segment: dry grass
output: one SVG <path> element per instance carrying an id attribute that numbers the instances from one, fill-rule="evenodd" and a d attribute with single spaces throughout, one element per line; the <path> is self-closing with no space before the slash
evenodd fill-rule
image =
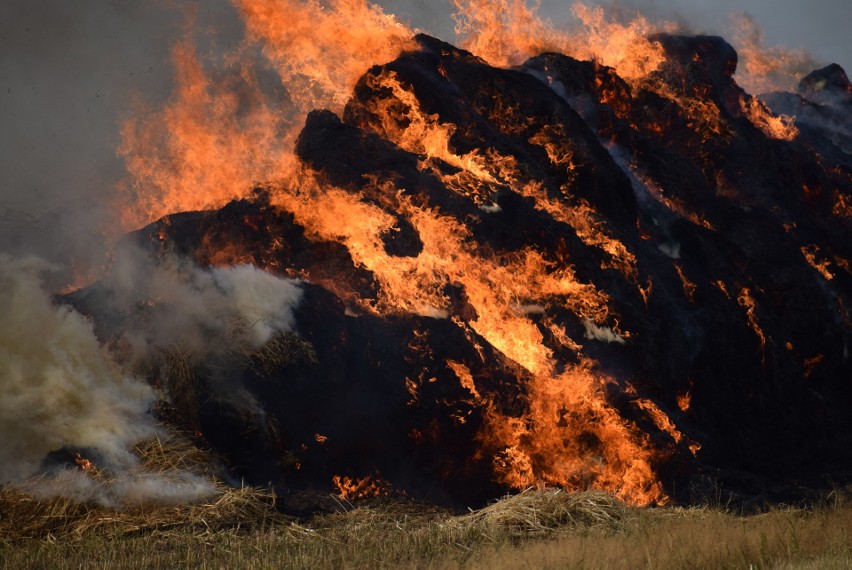
<path id="1" fill-rule="evenodd" d="M 107 539 L 141 532 L 196 529 L 219 530 L 247 526 L 261 526 L 267 521 L 281 516 L 275 513 L 270 498 L 265 494 L 251 488 L 231 489 L 219 493 L 211 500 L 200 504 L 150 508 L 109 509 L 93 503 L 78 503 L 73 499 L 61 497 L 39 498 L 14 488 L 6 488 L 0 494 L 0 541 L 17 542 L 28 539 L 35 539 L 71 541 L 94 536 Z"/>
<path id="2" fill-rule="evenodd" d="M 153 359 L 154 365 L 154 370 L 148 372 L 147 376 L 163 387 L 168 395 L 174 408 L 180 411 L 180 416 L 192 426 L 198 423 L 199 380 L 197 375 L 198 361 L 190 354 L 173 347 L 160 351 L 157 359 Z"/>
<path id="3" fill-rule="evenodd" d="M 136 447 L 142 470 L 164 476 L 190 472 L 214 482 L 215 496 L 193 505 L 129 506 L 119 509 L 63 498 L 38 498 L 17 487 L 0 488 L 0 568 L 309 568 L 566 568 L 760 568 L 784 570 L 852 568 L 852 506 L 839 498 L 819 509 L 779 509 L 760 515 L 740 516 L 718 508 L 634 509 L 601 492 L 569 493 L 553 489 L 531 490 L 504 498 L 484 508 L 459 515 L 437 507 L 391 499 L 365 501 L 356 506 L 340 500 L 338 512 L 300 520 L 277 513 L 272 495 L 255 489 L 232 489 L 215 480 L 214 460 L 185 439 L 175 437 L 167 441 L 152 440 Z M 112 482 L 108 473 L 92 471 L 85 475 L 106 486 Z"/>
<path id="4" fill-rule="evenodd" d="M 802 569 L 808 568 L 847 569 L 852 567 L 852 505 L 818 509 L 780 509 L 759 515 L 741 516 L 713 509 L 666 509 L 635 511 L 621 532 L 606 534 L 562 533 L 551 540 L 527 544 L 518 547 L 489 549 L 469 567 L 496 570 L 507 568 L 627 568 L 667 569 L 674 568 L 715 569 L 719 568 Z"/>
<path id="5" fill-rule="evenodd" d="M 456 524 L 467 526 L 480 526 L 514 537 L 524 538 L 548 535 L 556 529 L 563 528 L 609 531 L 618 530 L 625 520 L 628 510 L 626 505 L 606 493 L 599 491 L 590 491 L 583 493 L 571 493 L 556 489 L 529 490 L 519 494 L 507 497 L 491 505 L 455 520 Z"/>
<path id="6" fill-rule="evenodd" d="M 667 568 L 762 568 L 783 570 L 852 568 L 852 506 L 839 503 L 818 509 L 783 509 L 746 517 L 711 508 L 634 509 L 598 492 L 573 494 L 551 490 L 532 490 L 497 502 L 485 508 L 458 516 L 438 508 L 398 501 L 372 501 L 355 507 L 341 502 L 339 512 L 297 522 L 269 511 L 268 497 L 246 490 L 224 493 L 208 504 L 137 512 L 117 512 L 89 507 L 83 513 L 55 503 L 30 504 L 29 509 L 2 512 L 5 542 L 0 541 L 0 568 L 135 568 L 180 567 L 209 568 L 429 568 Z M 22 539 L 27 522 L 40 524 L 36 539 Z"/>

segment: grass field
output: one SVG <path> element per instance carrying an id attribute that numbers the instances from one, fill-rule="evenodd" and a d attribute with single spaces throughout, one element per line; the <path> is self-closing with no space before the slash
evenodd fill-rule
<path id="1" fill-rule="evenodd" d="M 680 508 L 632 509 L 597 491 L 577 494 L 546 490 L 526 492 L 464 515 L 454 515 L 432 507 L 388 500 L 355 506 L 341 503 L 339 512 L 298 520 L 248 505 L 259 499 L 250 494 L 192 508 L 178 507 L 148 512 L 110 512 L 100 508 L 81 511 L 64 503 L 30 502 L 28 511 L 0 499 L 0 568 L 424 568 L 664 568 L 852 569 L 852 505 L 839 500 L 811 509 L 776 509 L 759 515 L 740 516 L 719 508 Z M 216 510 L 228 512 L 228 516 L 215 516 Z M 27 513 L 17 525 L 14 516 Z M 28 524 L 28 538 L 19 531 Z"/>
<path id="2" fill-rule="evenodd" d="M 600 491 L 573 493 L 553 489 L 531 490 L 504 498 L 480 510 L 459 513 L 402 499 L 373 499 L 355 504 L 336 498 L 325 501 L 335 509 L 303 519 L 280 514 L 274 497 L 258 489 L 226 487 L 216 476 L 211 457 L 182 437 L 140 443 L 134 449 L 143 471 L 164 477 L 192 473 L 209 481 L 215 491 L 207 500 L 194 504 L 125 503 L 119 508 L 106 508 L 93 499 L 82 503 L 63 496 L 62 477 L 73 477 L 107 492 L 122 481 L 97 469 L 70 469 L 48 479 L 37 478 L 24 485 L 0 487 L 0 569 L 121 568 L 483 568 L 489 570 L 509 568 L 683 568 L 852 569 L 852 488 L 838 489 L 812 508 L 776 508 L 761 514 L 742 516 L 723 506 L 682 508 L 633 508 Z M 47 496 L 44 489 L 60 490 Z"/>

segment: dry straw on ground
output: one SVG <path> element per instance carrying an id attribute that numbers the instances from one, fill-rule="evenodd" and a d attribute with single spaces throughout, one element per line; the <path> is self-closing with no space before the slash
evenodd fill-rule
<path id="1" fill-rule="evenodd" d="M 163 505 L 127 505 L 123 508 L 109 508 L 93 502 L 79 502 L 73 498 L 58 496 L 40 498 L 38 492 L 33 492 L 49 481 L 46 477 L 34 479 L 20 485 L 7 485 L 0 490 L 0 541 L 12 541 L 31 538 L 50 539 L 78 539 L 94 534 L 112 537 L 150 531 L 166 532 L 173 530 L 197 529 L 207 531 L 244 527 L 259 527 L 282 517 L 274 508 L 274 496 L 264 491 L 248 487 L 232 488 L 214 478 L 211 457 L 184 439 L 173 437 L 165 441 L 157 439 L 139 444 L 135 450 L 141 461 L 140 472 L 167 477 L 183 474 L 191 474 L 208 479 L 214 492 L 208 499 L 195 504 Z M 113 482 L 109 476 L 96 469 L 85 472 L 93 481 L 107 489 Z"/>
<path id="2" fill-rule="evenodd" d="M 482 509 L 456 519 L 456 523 L 466 525 L 479 525 L 489 529 L 499 529 L 514 536 L 524 537 L 545 535 L 560 527 L 564 527 L 612 531 L 617 529 L 627 516 L 627 506 L 607 493 L 600 491 L 589 491 L 581 493 L 573 493 L 557 489 L 546 489 L 538 490 L 530 489 L 516 495 L 506 497 Z"/>
<path id="3" fill-rule="evenodd" d="M 348 541 L 353 537 L 379 532 L 384 528 L 399 528 L 402 523 L 413 532 L 455 540 L 474 534 L 490 538 L 528 538 L 547 535 L 560 528 L 614 531 L 627 515 L 627 506 L 603 492 L 570 493 L 554 489 L 530 490 L 500 500 L 484 508 L 461 515 L 453 515 L 444 509 L 401 500 L 384 500 L 367 502 L 357 507 L 341 501 L 339 512 L 317 516 L 304 522 L 305 526 L 295 525 L 294 519 L 276 511 L 274 495 L 261 490 L 247 487 L 231 488 L 213 478 L 215 495 L 202 503 L 171 506 L 138 505 L 120 509 L 106 507 L 93 503 L 80 503 L 65 497 L 40 498 L 26 490 L 37 486 L 38 480 L 19 486 L 7 486 L 0 491 L 0 541 L 15 541 L 23 538 L 76 540 L 93 536 L 115 537 L 146 532 L 208 532 L 278 528 L 301 529 L 307 533 L 322 532 L 333 540 Z M 147 471 L 164 474 L 182 472 L 203 473 L 211 459 L 182 439 L 165 443 L 157 440 L 139 445 L 136 449 Z M 109 477 L 95 470 L 86 474 L 109 486 Z"/>
<path id="4" fill-rule="evenodd" d="M 570 493 L 552 489 L 530 490 L 500 500 L 480 510 L 458 515 L 437 507 L 388 498 L 366 500 L 353 505 L 339 499 L 339 511 L 298 521 L 275 513 L 269 496 L 252 490 L 224 490 L 216 499 L 193 506 L 120 511 L 62 501 L 40 501 L 4 490 L 0 495 L 0 568 L 167 567 L 230 568 L 241 567 L 300 568 L 487 568 L 491 570 L 522 567 L 575 568 L 750 568 L 852 568 L 852 553 L 848 540 L 852 509 L 839 504 L 815 510 L 775 510 L 764 515 L 745 517 L 719 509 L 631 508 L 600 492 Z M 12 540 L 37 536 L 43 540 Z"/>

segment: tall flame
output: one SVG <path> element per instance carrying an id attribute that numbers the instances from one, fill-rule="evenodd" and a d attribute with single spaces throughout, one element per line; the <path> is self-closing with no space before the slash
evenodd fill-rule
<path id="1" fill-rule="evenodd" d="M 403 50 L 415 48 L 412 30 L 374 4 L 363 0 L 331 0 L 322 4 L 316 0 L 233 0 L 244 18 L 250 38 L 263 41 L 264 53 L 275 66 L 288 89 L 291 98 L 303 113 L 322 106 L 337 111 L 345 104 L 358 78 L 371 66 L 392 60 Z"/>
<path id="2" fill-rule="evenodd" d="M 574 4 L 572 10 L 580 25 L 562 31 L 537 15 L 537 4 L 531 7 L 523 0 L 502 0 L 495 2 L 480 0 L 453 0 L 455 7 L 456 32 L 462 40 L 462 46 L 494 65 L 507 66 L 521 64 L 525 59 L 547 51 L 557 51 L 581 60 L 596 60 L 608 66 L 617 68 L 621 77 L 629 80 L 645 76 L 656 68 L 664 59 L 661 47 L 646 38 L 654 29 L 648 20 L 640 16 L 625 24 L 608 18 L 603 8 L 589 6 L 580 2 Z"/>
<path id="3" fill-rule="evenodd" d="M 246 194 L 256 182 L 284 178 L 294 169 L 293 142 L 302 124 L 297 118 L 310 109 L 326 107 L 340 110 L 359 76 L 375 63 L 391 60 L 404 50 L 414 48 L 413 31 L 365 0 L 332 0 L 327 7 L 314 0 L 282 0 L 275 2 L 252 0 L 234 0 L 246 23 L 249 39 L 262 42 L 267 59 L 274 65 L 287 92 L 287 101 L 266 96 L 250 63 L 238 49 L 224 57 L 232 66 L 224 78 L 211 77 L 190 38 L 179 42 L 172 51 L 175 90 L 163 109 L 148 109 L 138 103 L 136 113 L 122 124 L 119 154 L 124 158 L 129 176 L 119 207 L 123 229 L 133 229 L 170 213 L 216 207 Z"/>
<path id="4" fill-rule="evenodd" d="M 760 28 L 751 16 L 743 12 L 731 14 L 732 40 L 739 56 L 738 83 L 751 93 L 759 94 L 777 90 L 787 90 L 795 88 L 796 82 L 808 72 L 819 67 L 813 57 L 803 50 L 793 50 L 777 46 L 768 46 Z"/>
<path id="5" fill-rule="evenodd" d="M 543 483 L 574 488 L 594 487 L 608 490 L 638 505 L 665 500 L 651 469 L 653 452 L 642 436 L 607 404 L 602 389 L 611 380 L 595 371 L 595 363 L 587 358 L 561 371 L 536 324 L 516 309 L 526 303 L 548 304 L 546 299 L 556 297 L 576 314 L 602 324 L 608 317 L 607 297 L 591 285 L 579 283 L 568 267 L 556 270 L 536 252 L 528 249 L 498 259 L 468 242 L 468 230 L 454 219 L 420 207 L 391 190 L 385 196 L 397 196 L 396 211 L 405 214 L 420 234 L 424 247 L 417 257 L 390 257 L 384 250 L 380 235 L 391 227 L 394 219 L 377 206 L 367 204 L 355 195 L 301 178 L 298 193 L 292 188 L 281 188 L 274 200 L 296 216 L 297 221 L 323 238 L 343 240 L 356 262 L 372 271 L 382 285 L 378 304 L 363 309 L 381 312 L 407 311 L 434 316 L 450 309 L 442 291 L 446 283 L 461 283 L 477 316 L 466 323 L 455 317 L 461 325 L 470 327 L 531 374 L 527 415 L 512 418 L 491 407 L 482 442 L 502 450 L 495 459 L 495 469 L 503 481 L 516 488 Z"/>
<path id="6" fill-rule="evenodd" d="M 124 157 L 129 177 L 121 205 L 122 222 L 126 229 L 133 229 L 173 212 L 188 211 L 220 206 L 245 194 L 255 181 L 276 178 L 286 165 L 289 146 L 285 138 L 286 124 L 279 111 L 266 101 L 249 66 L 241 65 L 223 81 L 216 82 L 208 75 L 192 43 L 184 39 L 173 48 L 172 58 L 175 69 L 175 91 L 163 109 L 153 110 L 141 108 L 123 124 L 119 154 Z"/>

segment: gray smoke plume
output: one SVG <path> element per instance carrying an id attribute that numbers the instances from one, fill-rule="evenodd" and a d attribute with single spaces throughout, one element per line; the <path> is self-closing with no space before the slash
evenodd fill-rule
<path id="1" fill-rule="evenodd" d="M 107 464 L 121 470 L 131 466 L 136 462 L 127 449 L 132 443 L 158 435 L 154 420 L 148 413 L 154 397 L 152 390 L 143 382 L 124 375 L 104 351 L 95 336 L 90 322 L 69 307 L 55 306 L 43 288 L 40 275 L 50 266 L 35 258 L 13 260 L 3 256 L 0 260 L 0 417 L 0 482 L 20 481 L 39 472 L 42 461 L 49 452 L 68 446 L 97 449 Z"/>
<path id="2" fill-rule="evenodd" d="M 168 437 L 149 412 L 156 395 L 147 383 L 130 375 L 134 362 L 149 358 L 162 348 L 204 356 L 211 346 L 227 350 L 227 342 L 252 351 L 264 345 L 275 333 L 293 331 L 292 310 L 301 298 L 301 289 L 291 281 L 277 278 L 248 265 L 205 270 L 172 257 L 155 266 L 128 251 L 99 285 L 112 313 L 135 316 L 142 306 L 149 307 L 144 319 L 130 325 L 123 338 L 130 353 L 123 356 L 123 369 L 98 341 L 91 322 L 68 306 L 56 305 L 44 288 L 42 275 L 51 268 L 47 262 L 33 257 L 18 259 L 0 256 L 0 426 L 0 483 L 24 483 L 24 488 L 39 496 L 67 496 L 112 506 L 143 503 L 170 503 L 199 500 L 215 492 L 211 483 L 191 473 L 151 474 L 141 469 L 138 458 L 128 450 L 135 444 L 146 439 Z M 97 467 L 110 473 L 109 482 L 94 480 L 79 471 L 44 464 L 49 453 L 64 449 L 86 449 L 97 457 Z M 229 387 L 236 397 L 242 397 L 250 409 L 253 399 L 238 386 Z M 30 477 L 49 472 L 51 477 L 27 481 Z"/>

